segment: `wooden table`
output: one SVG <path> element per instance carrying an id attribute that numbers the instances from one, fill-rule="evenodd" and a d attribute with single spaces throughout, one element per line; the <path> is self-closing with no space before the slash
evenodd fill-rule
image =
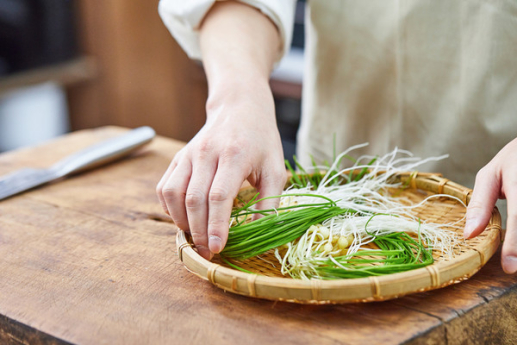
<path id="1" fill-rule="evenodd" d="M 183 143 L 158 137 L 152 144 L 127 159 L 0 202 L 0 343 L 31 344 L 49 343 L 108 344 L 306 344 L 515 344 L 517 340 L 517 279 L 501 272 L 498 253 L 481 271 L 468 281 L 436 291 L 418 294 L 386 302 L 328 306 L 311 306 L 252 299 L 227 293 L 187 272 L 175 253 L 175 228 L 162 212 L 155 195 L 155 186 L 174 154 Z M 108 127 L 99 129 L 77 132 L 41 146 L 0 154 L 0 175 L 27 166 L 44 167 L 87 145 L 124 132 L 121 128 Z"/>

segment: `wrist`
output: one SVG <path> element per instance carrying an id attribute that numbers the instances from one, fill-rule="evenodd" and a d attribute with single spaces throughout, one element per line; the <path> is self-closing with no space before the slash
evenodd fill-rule
<path id="1" fill-rule="evenodd" d="M 268 79 L 257 76 L 252 76 L 252 74 L 243 74 L 235 73 L 239 77 L 235 79 L 229 78 L 216 83 L 209 83 L 209 93 L 206 105 L 207 117 L 220 113 L 222 108 L 240 108 L 238 107 L 261 109 L 264 115 L 271 114 L 274 118 L 274 101 Z"/>

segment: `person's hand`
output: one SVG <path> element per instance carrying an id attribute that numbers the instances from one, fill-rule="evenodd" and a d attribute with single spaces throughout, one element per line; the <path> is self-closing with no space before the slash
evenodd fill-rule
<path id="1" fill-rule="evenodd" d="M 209 98 L 207 102 L 207 122 L 198 133 L 175 157 L 157 187 L 157 194 L 164 209 L 172 218 L 178 227 L 191 233 L 195 245 L 200 255 L 208 259 L 215 253 L 221 252 L 227 241 L 230 217 L 234 199 L 245 179 L 255 186 L 262 197 L 280 195 L 286 180 L 286 175 L 280 138 L 277 127 L 273 99 L 268 80 L 274 63 L 280 55 L 282 46 L 279 31 L 272 21 L 258 10 L 240 2 L 222 1 L 214 4 L 204 19 L 199 30 L 200 43 L 209 89 Z M 272 199 L 256 206 L 262 209 L 273 207 L 276 202 Z"/>
<path id="2" fill-rule="evenodd" d="M 256 187 L 261 197 L 281 194 L 286 180 L 286 174 L 281 143 L 275 120 L 272 96 L 266 92 L 262 95 L 255 90 L 254 95 L 239 95 L 239 101 L 230 101 L 208 109 L 206 124 L 200 131 L 175 157 L 157 187 L 157 193 L 163 208 L 172 218 L 178 227 L 190 232 L 199 254 L 208 259 L 212 253 L 219 253 L 224 247 L 228 236 L 229 220 L 234 200 L 244 180 L 248 180 L 250 184 Z M 274 207 L 276 199 L 271 199 L 258 206 L 262 209 Z"/>
<path id="3" fill-rule="evenodd" d="M 517 138 L 508 144 L 484 167 L 477 174 L 473 193 L 467 211 L 464 233 L 465 238 L 471 238 L 480 234 L 486 227 L 490 219 L 493 208 L 498 198 L 507 198 L 507 216 L 506 233 L 502 250 L 502 266 L 505 272 L 511 274 L 517 272 Z"/>

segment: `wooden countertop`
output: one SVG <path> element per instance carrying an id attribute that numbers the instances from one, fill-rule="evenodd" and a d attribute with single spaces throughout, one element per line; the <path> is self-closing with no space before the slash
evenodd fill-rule
<path id="1" fill-rule="evenodd" d="M 517 343 L 517 279 L 502 272 L 498 254 L 470 280 L 440 290 L 412 295 L 392 301 L 332 306 L 311 306 L 252 299 L 225 292 L 186 271 L 175 252 L 175 227 L 162 212 L 155 195 L 155 186 L 175 153 L 184 143 L 158 137 L 148 146 L 129 158 L 20 195 L 0 202 L 0 341 L 18 344 L 63 343 L 92 344 L 348 344 L 454 344 Z M 0 175 L 22 167 L 44 167 L 83 147 L 124 132 L 122 128 L 107 127 L 74 133 L 37 147 L 0 154 Z"/>

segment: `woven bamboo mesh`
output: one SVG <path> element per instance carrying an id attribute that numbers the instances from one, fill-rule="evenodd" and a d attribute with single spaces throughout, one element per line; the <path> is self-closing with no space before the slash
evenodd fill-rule
<path id="1" fill-rule="evenodd" d="M 501 228 L 501 219 L 498 211 L 495 207 L 490 221 L 485 231 L 474 239 L 464 241 L 462 231 L 466 209 L 463 204 L 451 198 L 442 197 L 431 199 L 415 210 L 415 215 L 426 221 L 444 224 L 457 222 L 456 235 L 459 243 L 454 250 L 454 255 L 445 257 L 437 252 L 433 252 L 434 264 L 425 267 L 400 273 L 366 278 L 331 280 L 323 280 L 313 279 L 309 281 L 293 279 L 283 276 L 280 272 L 278 262 L 271 251 L 260 256 L 241 261 L 233 260 L 235 264 L 253 273 L 249 274 L 233 269 L 220 260 L 217 256 L 210 262 L 198 255 L 187 234 L 180 230 L 177 236 L 177 247 L 179 256 L 188 270 L 218 287 L 230 292 L 253 297 L 301 303 L 321 304 L 377 301 L 395 298 L 407 294 L 440 288 L 467 279 L 478 271 L 496 251 L 502 239 Z M 471 190 L 455 183 L 436 174 L 426 174 L 408 173 L 397 176 L 401 182 L 408 187 L 395 192 L 415 204 L 432 194 L 445 194 L 461 199 L 466 206 L 470 200 Z M 254 194 L 254 190 L 250 188 L 242 191 L 240 197 L 248 200 Z"/>

